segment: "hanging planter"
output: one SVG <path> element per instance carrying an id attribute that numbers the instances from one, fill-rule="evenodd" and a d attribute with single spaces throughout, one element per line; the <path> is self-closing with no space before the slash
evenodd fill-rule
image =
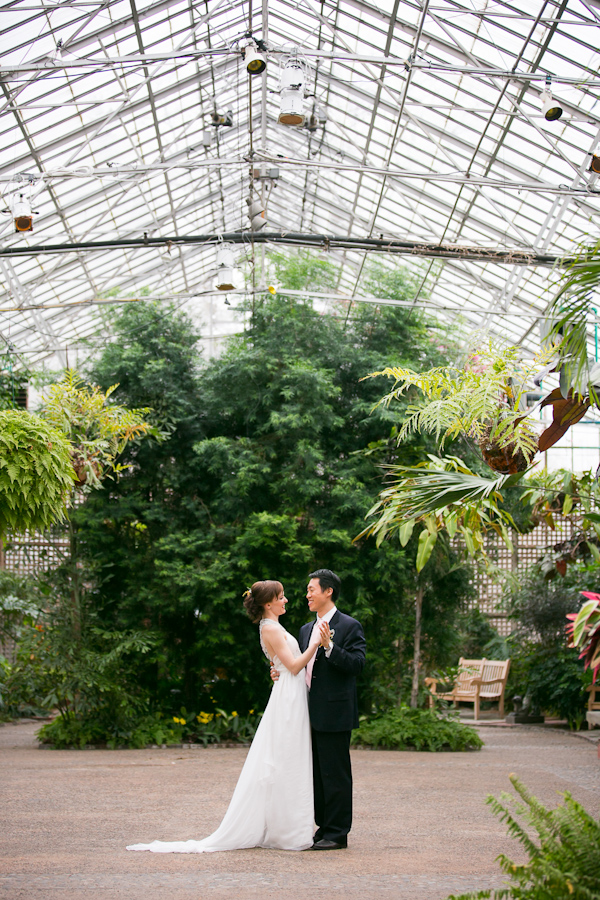
<path id="1" fill-rule="evenodd" d="M 410 400 L 417 388 L 423 395 L 407 406 L 399 440 L 411 432 L 428 432 L 434 434 L 443 448 L 445 441 L 463 436 L 477 445 L 486 464 L 494 471 L 503 474 L 515 474 L 526 470 L 538 448 L 538 438 L 530 424 L 526 396 L 533 378 L 545 361 L 545 355 L 529 362 L 521 361 L 519 348 L 511 347 L 499 348 L 491 345 L 471 355 L 463 367 L 442 367 L 419 373 L 398 367 L 388 368 L 373 375 L 385 375 L 395 379 L 394 387 L 380 402 L 387 405 L 393 400 L 401 400 L 411 388 Z"/>
<path id="2" fill-rule="evenodd" d="M 492 470 L 501 474 L 514 474 L 525 471 L 530 464 L 527 457 L 521 448 L 514 443 L 509 443 L 502 446 L 491 439 L 492 428 L 488 428 L 477 444 L 485 462 Z"/>

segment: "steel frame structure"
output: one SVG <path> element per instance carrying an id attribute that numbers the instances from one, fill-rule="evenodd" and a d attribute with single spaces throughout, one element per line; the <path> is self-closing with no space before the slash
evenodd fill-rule
<path id="1" fill-rule="evenodd" d="M 518 6 L 505 0 L 384 0 L 378 6 L 364 0 L 147 0 L 0 0 L 0 187 L 6 209 L 22 193 L 35 210 L 34 233 L 15 234 L 12 213 L 0 220 L 0 334 L 29 365 L 66 363 L 68 351 L 107 329 L 99 305 L 146 295 L 179 300 L 200 322 L 211 353 L 222 336 L 240 329 L 239 292 L 231 295 L 228 306 L 212 287 L 219 235 L 246 245 L 239 262 L 256 290 L 253 263 L 271 245 L 314 246 L 340 263 L 338 293 L 318 299 L 322 309 L 377 299 L 365 295 L 364 278 L 375 250 L 383 265 L 412 267 L 420 285 L 412 301 L 469 330 L 486 328 L 505 339 L 535 349 L 538 323 L 552 295 L 553 274 L 547 263 L 571 255 L 579 242 L 597 239 L 600 216 L 600 186 L 589 162 L 600 146 L 599 0 L 524 0 Z M 312 131 L 278 125 L 278 73 L 287 57 L 298 54 L 308 67 L 306 109 L 327 118 Z M 239 44 L 249 32 L 269 47 L 266 73 L 251 77 L 246 72 Z M 253 239 L 248 229 L 245 200 L 253 184 L 267 202 L 268 228 Z M 548 82 L 565 112 L 557 122 L 545 122 L 539 100 Z M 262 163 L 280 168 L 277 182 L 253 182 L 251 171 Z M 211 127 L 211 115 L 233 110 L 232 127 Z M 207 146 L 203 134 L 210 128 L 215 140 Z"/>

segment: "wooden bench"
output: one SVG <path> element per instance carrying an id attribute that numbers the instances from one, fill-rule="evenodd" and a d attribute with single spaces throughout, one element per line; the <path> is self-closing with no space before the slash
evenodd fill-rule
<path id="1" fill-rule="evenodd" d="M 438 693 L 437 686 L 439 679 L 431 678 L 426 678 L 425 683 L 430 688 L 429 706 L 433 708 L 436 698 L 453 701 L 455 707 L 460 702 L 474 703 L 474 721 L 479 720 L 480 704 L 481 700 L 489 700 L 498 701 L 500 718 L 504 718 L 504 694 L 510 666 L 510 660 L 467 659 L 461 658 L 459 662 L 459 674 L 452 690 L 448 692 Z"/>
<path id="2" fill-rule="evenodd" d="M 600 700 L 596 700 L 596 695 L 600 693 L 600 683 L 596 683 L 588 686 L 586 689 L 589 693 L 588 704 L 588 710 L 586 714 L 586 719 L 590 729 L 596 726 L 600 727 Z"/>

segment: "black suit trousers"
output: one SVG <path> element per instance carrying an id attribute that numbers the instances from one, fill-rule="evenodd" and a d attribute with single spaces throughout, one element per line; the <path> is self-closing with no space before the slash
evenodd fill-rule
<path id="1" fill-rule="evenodd" d="M 351 731 L 335 732 L 325 732 L 312 729 L 313 770 L 315 818 L 317 828 L 314 840 L 327 839 L 345 845 L 352 821 L 352 776 L 350 758 L 350 745 Z"/>

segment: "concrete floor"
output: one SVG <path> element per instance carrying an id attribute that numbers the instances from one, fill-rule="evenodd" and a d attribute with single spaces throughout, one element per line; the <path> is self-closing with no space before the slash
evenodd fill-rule
<path id="1" fill-rule="evenodd" d="M 227 806 L 246 753 L 245 748 L 203 749 L 53 751 L 36 747 L 34 723 L 0 726 L 0 899 L 5 900 L 117 900 L 213 900 L 284 897 L 293 900 L 374 900 L 383 897 L 398 900 L 442 900 L 451 893 L 502 885 L 503 879 L 494 858 L 502 851 L 520 860 L 519 848 L 484 803 L 487 794 L 511 789 L 507 774 L 515 772 L 542 801 L 555 806 L 559 793 L 568 790 L 595 816 L 600 812 L 600 765 L 595 744 L 564 732 L 534 727 L 481 728 L 485 749 L 475 753 L 428 753 L 354 750 L 355 819 L 348 850 L 327 853 L 251 850 L 186 856 L 127 852 L 124 847 L 131 842 L 201 838 L 215 830 Z"/>

